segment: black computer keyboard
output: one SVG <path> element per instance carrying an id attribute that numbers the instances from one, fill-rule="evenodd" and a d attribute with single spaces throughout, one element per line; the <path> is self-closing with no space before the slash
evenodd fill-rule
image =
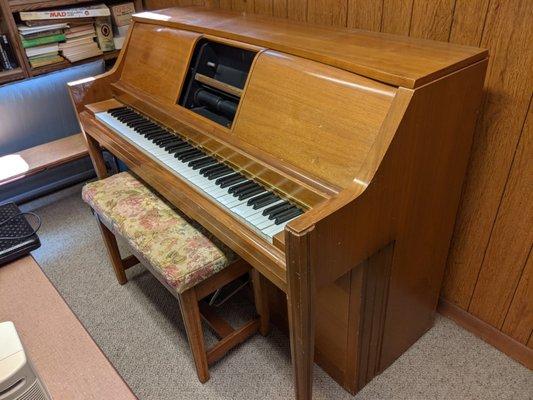
<path id="1" fill-rule="evenodd" d="M 15 203 L 8 203 L 0 206 L 0 239 L 0 265 L 1 265 L 27 254 L 31 251 L 40 247 L 40 241 L 36 233 L 32 234 L 34 230 L 23 215 L 19 215 L 21 212 Z M 16 217 L 6 223 L 1 223 L 14 216 Z M 12 237 L 16 239 L 6 239 Z M 32 236 L 25 237 L 30 234 Z M 20 239 L 21 236 L 25 238 Z"/>

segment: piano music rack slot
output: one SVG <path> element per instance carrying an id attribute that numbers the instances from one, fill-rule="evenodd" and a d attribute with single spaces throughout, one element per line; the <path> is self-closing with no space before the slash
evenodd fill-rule
<path id="1" fill-rule="evenodd" d="M 243 90 L 234 86 L 224 83 L 199 73 L 195 73 L 195 80 L 202 83 L 232 95 L 236 97 L 241 98 Z"/>
<path id="2" fill-rule="evenodd" d="M 188 73 L 179 99 L 178 104 L 202 116 L 228 128 L 232 125 L 252 63 L 257 53 L 251 50 L 237 47 L 207 39 L 201 39 L 196 45 L 192 57 Z"/>

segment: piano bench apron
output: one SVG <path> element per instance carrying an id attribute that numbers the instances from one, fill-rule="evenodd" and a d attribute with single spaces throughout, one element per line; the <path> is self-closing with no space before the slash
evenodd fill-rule
<path id="1" fill-rule="evenodd" d="M 119 283 L 124 285 L 127 281 L 125 270 L 140 262 L 178 299 L 199 380 L 205 383 L 209 378 L 208 366 L 222 357 L 225 353 L 257 332 L 268 334 L 268 321 L 266 299 L 260 286 L 261 280 L 253 268 L 197 223 L 171 207 L 127 171 L 85 185 L 82 191 L 82 199 L 88 203 L 96 215 L 106 248 Z M 238 329 L 233 329 L 231 325 L 216 315 L 211 307 L 203 299 L 218 289 L 247 273 L 252 274 L 256 307 L 261 317 L 249 321 Z M 217 344 L 206 351 L 202 328 L 202 317 L 219 339 Z M 121 236 L 131 248 L 133 256 L 121 258 L 115 236 Z"/>

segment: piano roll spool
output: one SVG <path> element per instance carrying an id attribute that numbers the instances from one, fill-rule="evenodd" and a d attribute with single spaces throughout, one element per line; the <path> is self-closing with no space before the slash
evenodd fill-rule
<path id="1" fill-rule="evenodd" d="M 195 94 L 195 101 L 198 105 L 205 106 L 231 119 L 233 119 L 236 113 L 237 104 L 229 100 L 226 100 L 222 97 L 212 93 L 204 89 L 198 89 Z"/>

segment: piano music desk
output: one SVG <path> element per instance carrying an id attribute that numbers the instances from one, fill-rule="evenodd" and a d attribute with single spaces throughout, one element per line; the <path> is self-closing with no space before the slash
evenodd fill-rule
<path id="1" fill-rule="evenodd" d="M 297 400 L 309 400 L 312 396 L 312 375 L 314 359 L 345 389 L 354 394 L 393 362 L 432 326 L 479 106 L 488 55 L 483 49 L 348 29 L 316 26 L 248 14 L 188 7 L 138 14 L 114 69 L 98 77 L 68 84 L 98 176 L 107 176 L 100 151 L 103 146 L 125 162 L 133 172 L 183 212 L 204 226 L 254 267 L 261 277 L 271 283 L 268 293 L 271 313 L 288 322 Z M 270 236 L 258 230 L 252 219 L 246 219 L 173 168 L 172 164 L 141 146 L 143 137 L 135 128 L 129 137 L 107 110 L 125 106 L 201 149 L 199 158 L 208 154 L 305 212 Z M 236 113 L 230 125 L 222 125 L 179 104 L 196 44 L 210 42 L 256 53 L 236 105 Z M 223 81 L 210 89 L 224 91 Z M 211 81 L 200 78 L 199 85 L 209 86 Z"/>

